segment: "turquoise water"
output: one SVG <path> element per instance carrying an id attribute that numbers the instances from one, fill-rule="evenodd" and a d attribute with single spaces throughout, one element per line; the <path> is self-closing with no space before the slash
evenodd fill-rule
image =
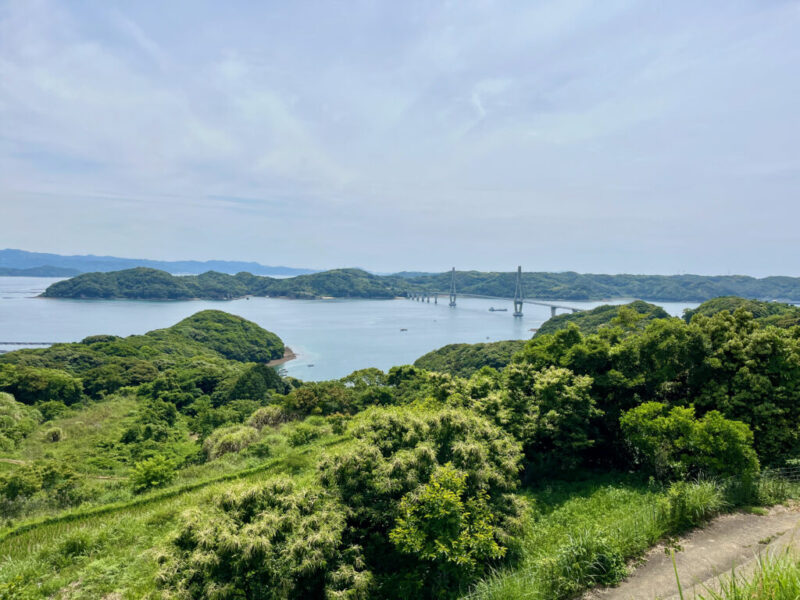
<path id="1" fill-rule="evenodd" d="M 406 300 L 295 300 L 256 298 L 227 301 L 182 301 L 170 302 L 43 299 L 35 297 L 57 279 L 41 278 L 0 277 L 0 342 L 73 342 L 95 334 L 131 335 L 169 326 L 198 311 L 213 308 L 241 316 L 275 332 L 298 354 L 298 358 L 283 365 L 288 374 L 306 380 L 340 378 L 359 368 L 374 367 L 386 370 L 392 366 L 410 363 L 423 354 L 447 344 L 461 342 L 473 343 L 513 339 L 527 339 L 551 315 L 548 307 L 525 305 L 524 317 L 515 319 L 511 314 L 512 307 L 497 301 L 460 298 L 455 309 L 448 308 L 446 301 L 437 305 Z M 696 303 L 657 303 L 675 316 Z M 603 302 L 562 302 L 570 307 L 589 308 L 605 303 L 620 303 L 627 299 Z M 488 312 L 491 306 L 509 308 L 509 312 Z M 0 351 L 17 349 L 21 346 L 0 345 Z"/>

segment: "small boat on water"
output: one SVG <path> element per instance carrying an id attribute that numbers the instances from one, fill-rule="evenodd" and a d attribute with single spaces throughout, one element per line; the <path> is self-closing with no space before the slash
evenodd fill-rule
<path id="1" fill-rule="evenodd" d="M 490 307 L 488 310 L 491 312 L 506 312 L 509 310 L 506 308 L 500 308 Z"/>
<path id="2" fill-rule="evenodd" d="M 401 328 L 400 330 L 401 332 L 405 332 L 409 330 L 406 328 Z"/>

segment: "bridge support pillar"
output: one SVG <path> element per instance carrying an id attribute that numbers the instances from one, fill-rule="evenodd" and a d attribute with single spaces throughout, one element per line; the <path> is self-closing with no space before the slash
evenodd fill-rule
<path id="1" fill-rule="evenodd" d="M 523 315 L 522 308 L 523 310 L 523 302 L 524 298 L 523 293 L 521 273 L 521 266 L 518 266 L 516 278 L 516 283 L 514 299 L 514 308 L 513 317 L 522 317 Z"/>
<path id="2" fill-rule="evenodd" d="M 455 273 L 455 267 L 453 267 L 451 273 L 451 283 L 449 305 L 451 308 L 456 307 L 456 296 Z"/>
<path id="3" fill-rule="evenodd" d="M 434 294 L 434 304 L 438 304 L 438 294 Z"/>
<path id="4" fill-rule="evenodd" d="M 550 307 L 551 311 L 551 317 L 552 317 L 556 316 L 556 307 L 554 306 L 552 306 Z"/>

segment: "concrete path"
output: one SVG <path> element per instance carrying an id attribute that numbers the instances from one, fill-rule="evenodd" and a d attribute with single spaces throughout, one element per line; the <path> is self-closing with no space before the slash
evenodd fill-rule
<path id="1" fill-rule="evenodd" d="M 765 551 L 777 552 L 790 545 L 800 550 L 800 506 L 774 506 L 766 516 L 738 513 L 718 517 L 707 526 L 691 533 L 674 544 L 676 562 L 684 596 L 687 600 L 704 591 L 704 585 L 714 587 L 716 578 L 729 574 L 733 567 L 737 567 L 737 573 L 752 571 L 757 564 L 756 558 Z M 659 545 L 646 554 L 643 564 L 617 587 L 593 590 L 583 597 L 587 600 L 680 600 L 672 560 L 664 545 Z"/>

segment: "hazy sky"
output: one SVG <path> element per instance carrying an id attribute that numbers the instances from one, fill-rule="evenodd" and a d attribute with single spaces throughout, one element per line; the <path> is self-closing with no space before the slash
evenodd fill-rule
<path id="1" fill-rule="evenodd" d="M 800 274 L 800 1 L 559 1 L 201 2 L 197 0 L 158 2 L 0 0 L 0 246 L 63 253 L 91 253 L 166 259 L 239 259 L 307 267 L 360 266 L 376 270 L 514 269 L 595 272 Z"/>

